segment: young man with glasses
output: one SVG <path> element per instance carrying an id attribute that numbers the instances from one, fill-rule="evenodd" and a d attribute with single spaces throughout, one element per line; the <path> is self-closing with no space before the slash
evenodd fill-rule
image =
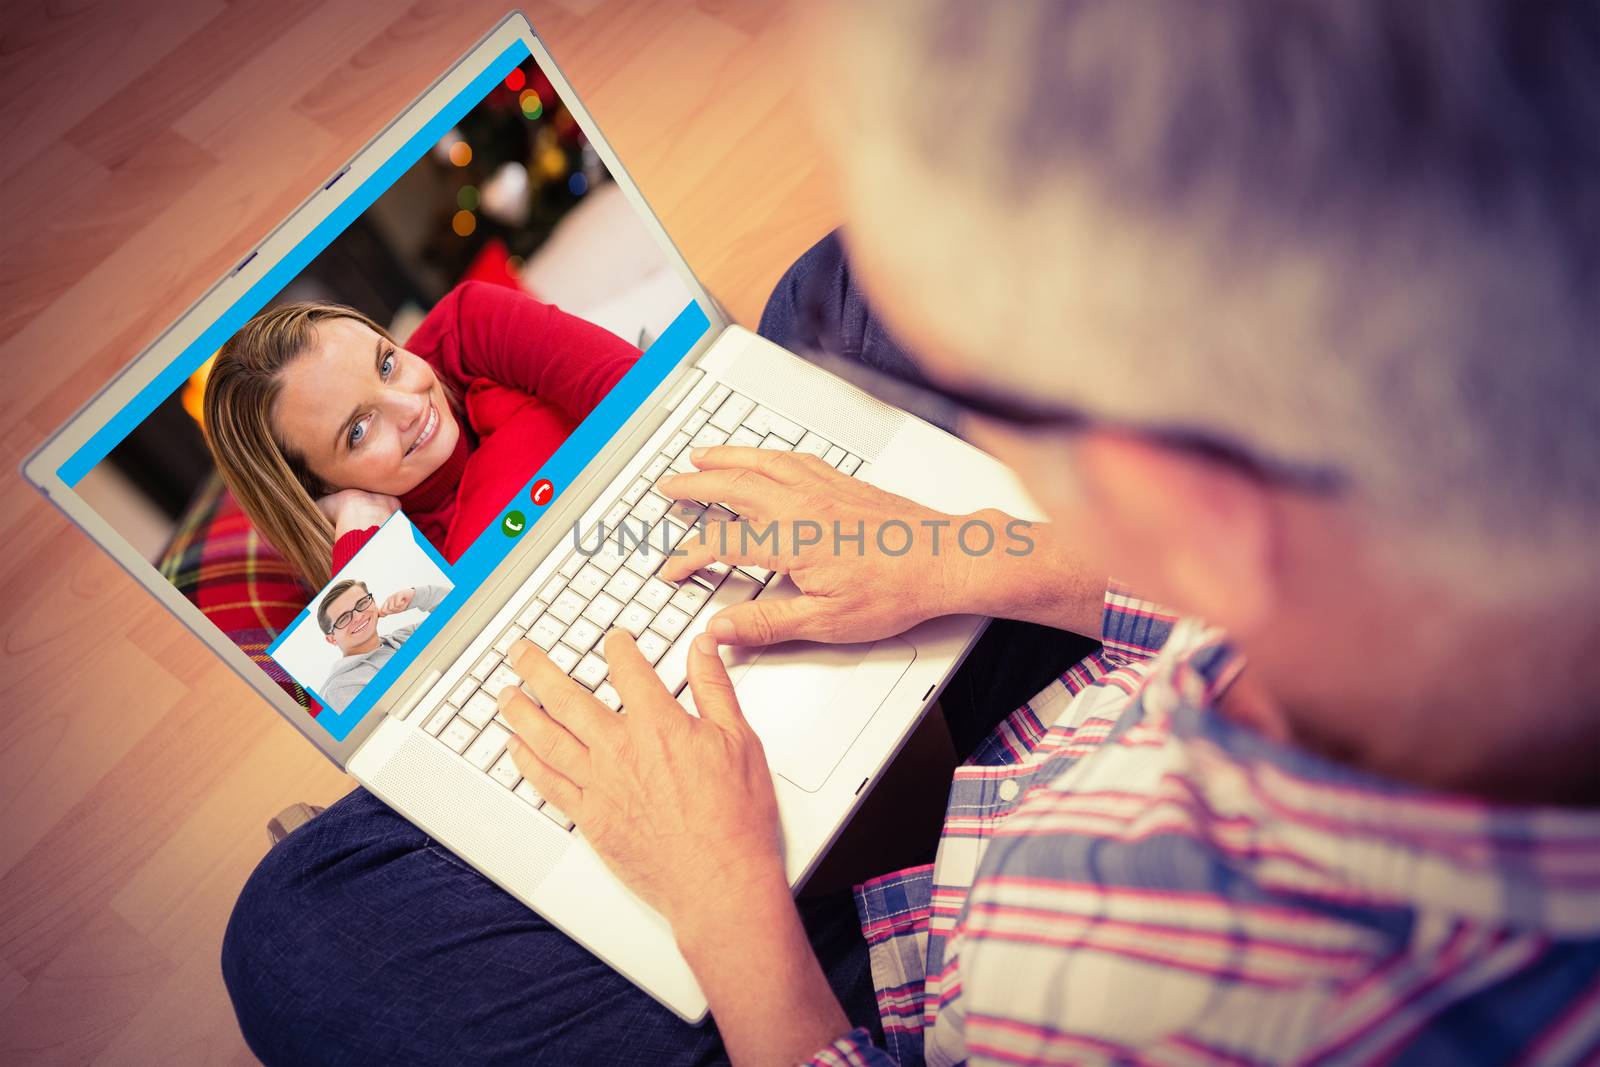
<path id="1" fill-rule="evenodd" d="M 378 624 L 381 618 L 411 609 L 430 613 L 449 591 L 443 587 L 427 585 L 402 589 L 390 595 L 380 605 L 364 581 L 345 579 L 332 584 L 318 606 L 317 619 L 326 641 L 340 650 L 342 656 L 333 667 L 319 694 L 331 710 L 341 711 L 357 696 L 415 630 L 415 626 L 402 627 L 387 634 L 380 634 Z"/>

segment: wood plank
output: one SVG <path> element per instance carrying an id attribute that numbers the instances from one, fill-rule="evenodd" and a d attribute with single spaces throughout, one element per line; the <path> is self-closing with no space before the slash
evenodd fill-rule
<path id="1" fill-rule="evenodd" d="M 0 733 L 0 761 L 17 771 L 0 782 L 0 819 L 7 829 L 0 839 L 0 876 L 9 871 L 76 806 L 77 802 L 131 752 L 180 701 L 188 698 L 189 688 L 131 642 L 111 641 L 97 653 L 98 665 L 108 679 L 138 678 L 137 700 L 117 700 L 115 694 L 123 687 L 115 680 L 103 687 L 98 699 L 30 709 L 9 721 Z M 63 640 L 57 641 L 58 655 L 34 658 L 41 673 L 67 675 L 83 662 L 82 650 Z M 115 709 L 115 721 L 108 724 L 106 711 Z"/>
<path id="2" fill-rule="evenodd" d="M 198 954 L 216 965 L 212 948 L 219 944 L 232 908 L 232 898 L 268 849 L 264 818 L 297 801 L 326 806 L 354 788 L 356 783 L 324 759 L 305 760 L 310 749 L 303 737 L 284 722 L 276 721 L 228 775 L 227 787 L 202 797 L 175 829 L 126 880 L 109 906 L 173 961 L 183 962 Z"/>
<path id="3" fill-rule="evenodd" d="M 246 4 L 225 8 L 156 61 L 144 75 L 115 98 L 114 106 L 92 110 L 64 133 L 62 139 L 113 171 L 144 147 L 150 130 L 169 130 L 175 118 L 200 101 L 218 96 L 216 90 L 229 73 L 254 53 L 262 40 L 270 40 L 293 27 L 319 0 L 278 0 L 270 4 Z M 127 122 L 128 114 L 138 114 L 139 123 Z"/>
<path id="4" fill-rule="evenodd" d="M 17 999 L 28 986 L 28 981 L 20 974 L 0 960 L 0 1013 L 3 1013 L 8 1006 Z"/>
<path id="5" fill-rule="evenodd" d="M 0 1014 L 0 1062 L 75 1065 L 91 1061 L 157 993 L 162 983 L 175 971 L 173 965 L 114 914 L 102 911 L 78 928 L 27 986 Z"/>
<path id="6" fill-rule="evenodd" d="M 244 1045 L 214 955 L 197 954 L 178 966 L 156 986 L 152 995 L 114 1030 L 90 1062 L 107 1067 L 134 1065 L 209 1065 L 233 1062 L 252 1064 L 257 1062 Z"/>
<path id="7" fill-rule="evenodd" d="M 275 723 L 255 699 L 240 699 L 245 685 L 219 662 L 193 678 L 194 693 L 216 692 L 221 699 L 187 698 L 168 711 L 160 727 L 141 738 L 112 772 L 95 783 L 58 823 L 0 878 L 0 956 L 29 979 L 42 971 L 88 921 L 103 911 L 127 879 L 142 866 L 155 842 L 167 839 L 191 809 L 212 790 L 226 789 L 235 768 Z"/>
<path id="8" fill-rule="evenodd" d="M 4 20 L 4 64 L 0 64 L 0 135 L 7 149 L 0 157 L 0 176 L 24 169 L 71 126 L 101 107 L 113 112 L 131 126 L 147 128 L 136 115 L 119 112 L 118 97 L 143 79 L 181 42 L 225 10 L 216 0 L 165 0 L 161 3 L 128 3 L 121 0 L 90 0 L 72 5 L 36 0 L 11 7 Z"/>

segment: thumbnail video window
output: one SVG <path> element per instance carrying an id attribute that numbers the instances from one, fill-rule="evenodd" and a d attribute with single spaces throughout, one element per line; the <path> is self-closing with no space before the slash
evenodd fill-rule
<path id="1" fill-rule="evenodd" d="M 442 604 L 454 586 L 432 546 L 402 513 L 396 513 L 373 535 L 308 606 L 306 611 L 267 651 L 283 670 L 327 709 L 343 713 L 368 687 L 413 635 L 422 621 Z"/>

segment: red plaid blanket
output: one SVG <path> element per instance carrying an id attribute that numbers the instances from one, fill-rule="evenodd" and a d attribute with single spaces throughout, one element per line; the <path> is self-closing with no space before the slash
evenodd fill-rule
<path id="1" fill-rule="evenodd" d="M 218 477 L 214 477 L 194 498 L 158 565 L 160 572 L 238 647 L 299 704 L 315 716 L 321 708 L 266 653 L 267 648 L 311 600 L 315 592 L 295 574 L 286 561 L 255 530 Z"/>

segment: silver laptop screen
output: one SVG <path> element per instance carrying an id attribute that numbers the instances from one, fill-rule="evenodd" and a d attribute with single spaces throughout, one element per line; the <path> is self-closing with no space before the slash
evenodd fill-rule
<path id="1" fill-rule="evenodd" d="M 337 742 L 344 739 L 517 542 L 709 330 L 715 312 L 699 304 L 636 201 L 612 174 L 557 85 L 520 40 L 508 47 L 210 326 L 58 468 L 59 477 Z"/>

